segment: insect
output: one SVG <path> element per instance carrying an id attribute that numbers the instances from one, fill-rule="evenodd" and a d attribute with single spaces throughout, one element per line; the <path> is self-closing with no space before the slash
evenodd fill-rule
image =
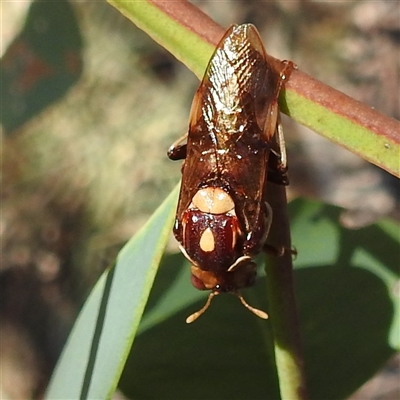
<path id="1" fill-rule="evenodd" d="M 241 294 L 239 289 L 254 285 L 257 265 L 252 258 L 263 250 L 272 220 L 272 211 L 266 200 L 266 179 L 281 184 L 288 185 L 286 154 L 278 106 L 278 96 L 294 65 L 288 61 L 269 61 L 257 29 L 251 24 L 233 25 L 225 34 L 216 48 L 192 103 L 188 132 L 170 147 L 168 155 L 171 160 L 184 160 L 182 168 L 182 182 L 173 232 L 183 254 L 191 263 L 191 283 L 198 289 L 211 291 L 205 306 L 187 318 L 186 323 L 194 322 L 208 307 L 214 296 L 224 292 L 236 294 L 244 306 L 259 317 L 266 319 L 268 315 L 263 311 L 248 305 Z"/>

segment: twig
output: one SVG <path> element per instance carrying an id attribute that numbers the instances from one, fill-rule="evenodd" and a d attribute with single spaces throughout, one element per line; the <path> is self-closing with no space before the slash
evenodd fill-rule
<path id="1" fill-rule="evenodd" d="M 275 361 L 279 380 L 281 399 L 300 400 L 307 400 L 306 380 L 303 367 L 303 360 L 298 318 L 295 299 L 293 277 L 292 255 L 290 251 L 291 247 L 290 229 L 287 211 L 287 205 L 285 187 L 268 182 L 267 193 L 267 199 L 273 211 L 273 218 L 268 243 L 278 249 L 282 247 L 286 249 L 285 253 L 279 257 L 267 256 L 266 264 L 267 282 L 267 290 L 269 302 L 269 313 L 271 318 L 274 340 Z"/>
<path id="2" fill-rule="evenodd" d="M 299 122 L 396 176 L 400 178 L 400 122 L 383 115 L 367 106 L 299 71 L 294 71 L 286 86 L 285 94 L 281 96 L 281 110 Z M 147 0 L 128 2 L 121 0 L 107 0 L 195 72 L 200 78 L 204 71 L 204 62 L 210 58 L 213 49 L 224 33 L 224 29 L 192 4 L 186 1 Z"/>

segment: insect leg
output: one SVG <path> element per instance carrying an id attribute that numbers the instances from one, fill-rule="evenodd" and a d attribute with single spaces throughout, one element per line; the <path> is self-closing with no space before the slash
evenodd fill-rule
<path id="1" fill-rule="evenodd" d="M 263 251 L 266 253 L 275 257 L 280 257 L 288 253 L 296 259 L 298 253 L 296 249 L 297 248 L 290 248 L 282 246 L 274 246 L 266 243 L 265 245 L 264 243 Z"/>
<path id="2" fill-rule="evenodd" d="M 278 184 L 285 185 L 289 184 L 287 173 L 287 160 L 286 149 L 282 126 L 279 111 L 277 110 L 276 126 L 275 128 L 274 141 L 272 146 L 268 163 L 268 181 Z M 277 92 L 279 94 L 289 77 L 293 69 L 297 69 L 297 65 L 290 61 L 285 60 L 281 62 L 282 66 L 282 70 L 280 72 L 280 80 Z"/>
<path id="3" fill-rule="evenodd" d="M 279 92 L 282 88 L 282 87 L 289 78 L 293 70 L 297 70 L 298 66 L 294 63 L 288 60 L 284 60 L 280 62 L 283 67 L 280 72 L 280 76 L 281 82 L 280 80 Z"/>
<path id="4" fill-rule="evenodd" d="M 260 213 L 259 217 L 254 225 L 256 228 L 251 231 L 246 237 L 243 243 L 243 251 L 245 256 L 247 255 L 256 254 L 262 251 L 265 242 L 268 236 L 269 231 L 271 226 L 273 216 L 273 212 L 271 206 L 266 202 L 264 202 L 261 213 Z"/>
<path id="5" fill-rule="evenodd" d="M 188 133 L 187 135 L 187 132 L 172 144 L 168 150 L 167 154 L 170 159 L 175 161 L 177 160 L 181 160 L 186 158 L 186 149 L 187 145 L 186 143 L 182 144 L 181 143 L 187 140 Z"/>
<path id="6" fill-rule="evenodd" d="M 271 149 L 270 156 L 268 162 L 268 181 L 276 184 L 285 185 L 285 186 L 289 184 L 287 173 L 287 158 L 285 142 L 280 116 L 278 113 L 276 129 L 275 128 L 274 142 Z"/>

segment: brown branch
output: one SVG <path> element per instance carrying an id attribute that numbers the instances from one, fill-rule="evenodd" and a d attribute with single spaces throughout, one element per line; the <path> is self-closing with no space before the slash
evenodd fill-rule
<path id="1" fill-rule="evenodd" d="M 301 96 L 330 109 L 334 113 L 341 115 L 350 120 L 360 125 L 364 126 L 394 142 L 400 145 L 400 125 L 399 121 L 381 114 L 368 106 L 325 84 L 309 76 L 303 72 L 298 70 L 293 72 L 286 86 L 287 89 L 291 89 Z"/>
<path id="2" fill-rule="evenodd" d="M 358 124 L 366 127 L 386 138 L 392 142 L 400 145 L 400 122 L 384 115 L 370 108 L 370 107 L 319 81 L 298 70 L 293 72 L 286 86 L 287 90 L 292 90 L 301 96 L 328 108 L 334 112 Z M 183 25 L 189 30 L 202 38 L 213 46 L 217 45 L 226 30 L 220 26 L 208 16 L 196 7 L 187 1 L 179 1 L 149 0 L 159 9 L 170 16 L 170 18 Z"/>
<path id="3" fill-rule="evenodd" d="M 216 46 L 226 30 L 195 6 L 186 0 L 175 1 L 157 0 L 149 0 L 149 3 L 153 4 L 172 19 L 185 27 L 212 45 Z"/>

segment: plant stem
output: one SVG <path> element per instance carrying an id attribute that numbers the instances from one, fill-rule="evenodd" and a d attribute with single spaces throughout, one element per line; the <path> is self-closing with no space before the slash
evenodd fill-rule
<path id="1" fill-rule="evenodd" d="M 399 155 L 400 151 L 400 122 L 384 115 L 359 102 L 298 70 L 293 72 L 281 97 L 281 111 L 318 133 L 394 175 L 400 177 Z M 214 49 L 225 30 L 192 4 L 187 1 L 143 0 L 139 1 L 107 0 L 114 6 L 191 69 L 200 78 Z"/>
<path id="2" fill-rule="evenodd" d="M 287 251 L 280 257 L 267 256 L 266 265 L 268 298 L 269 302 L 269 313 L 271 318 L 274 340 L 275 361 L 279 380 L 281 399 L 286 400 L 304 400 L 308 398 L 307 394 L 299 329 L 299 324 L 295 300 L 291 251 Z M 268 183 L 267 199 L 273 211 L 273 218 L 268 243 L 277 248 L 291 249 L 290 229 L 287 212 L 287 205 L 285 187 Z"/>

